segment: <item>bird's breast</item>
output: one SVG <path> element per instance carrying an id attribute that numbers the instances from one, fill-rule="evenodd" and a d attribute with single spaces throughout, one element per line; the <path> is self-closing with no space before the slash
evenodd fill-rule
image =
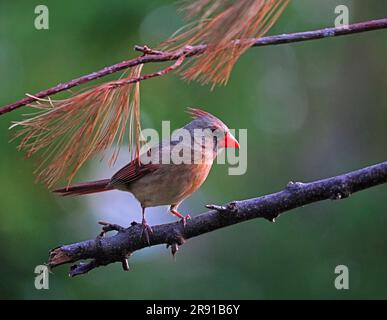
<path id="1" fill-rule="evenodd" d="M 153 206 L 178 204 L 198 189 L 203 183 L 207 177 L 213 163 L 204 163 L 202 164 L 163 164 L 155 171 L 130 184 L 129 192 L 130 190 L 145 208 Z"/>

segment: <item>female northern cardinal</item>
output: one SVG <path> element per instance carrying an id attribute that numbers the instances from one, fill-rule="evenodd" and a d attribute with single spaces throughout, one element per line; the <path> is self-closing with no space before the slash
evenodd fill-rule
<path id="1" fill-rule="evenodd" d="M 54 190 L 54 192 L 63 196 L 74 195 L 83 195 L 116 189 L 132 193 L 140 203 L 142 208 L 142 223 L 148 239 L 147 231 L 152 231 L 145 221 L 145 208 L 162 205 L 170 205 L 170 212 L 179 218 L 185 223 L 189 216 L 184 216 L 177 211 L 179 204 L 199 188 L 205 180 L 220 149 L 229 147 L 234 148 L 239 148 L 239 144 L 226 125 L 216 117 L 202 110 L 189 108 L 188 112 L 195 119 L 176 132 L 184 130 L 189 133 L 189 144 L 169 138 L 154 146 L 121 169 L 110 179 L 81 183 Z M 163 163 L 164 155 L 173 156 L 173 150 L 179 143 L 184 145 L 177 151 L 182 151 L 187 146 L 192 161 L 178 164 L 172 162 Z M 208 139 L 198 139 L 195 135 L 196 129 L 217 134 Z M 192 158 L 200 159 L 205 161 L 194 162 Z"/>

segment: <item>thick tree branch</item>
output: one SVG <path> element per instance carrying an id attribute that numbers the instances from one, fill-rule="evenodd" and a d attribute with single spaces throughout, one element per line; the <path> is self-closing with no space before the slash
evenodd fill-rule
<path id="1" fill-rule="evenodd" d="M 158 225 L 152 227 L 153 231 L 150 235 L 150 245 L 166 244 L 171 247 L 172 253 L 175 254 L 179 246 L 183 244 L 186 240 L 215 230 L 255 218 L 263 218 L 273 221 L 280 214 L 295 208 L 314 202 L 330 199 L 340 199 L 345 198 L 355 192 L 387 182 L 387 161 L 382 163 L 345 174 L 309 183 L 292 182 L 282 191 L 261 197 L 245 200 L 232 202 L 224 206 L 211 205 L 207 207 L 212 210 L 197 216 L 188 221 L 185 228 L 181 222 Z M 121 262 L 125 271 L 129 269 L 127 259 L 132 253 L 148 246 L 147 240 L 141 237 L 142 229 L 140 224 L 134 223 L 126 229 L 116 225 L 100 223 L 104 225 L 102 234 L 97 238 L 55 248 L 51 251 L 48 264 L 52 267 L 85 259 L 92 259 L 91 262 L 83 263 L 72 266 L 70 270 L 70 276 L 83 274 L 97 267 L 116 262 Z M 103 234 L 113 230 L 118 232 L 113 236 L 108 237 Z"/>
<path id="2" fill-rule="evenodd" d="M 206 49 L 207 45 L 200 45 L 198 46 L 188 47 L 182 50 L 171 52 L 165 52 L 153 50 L 146 47 L 135 46 L 135 50 L 143 52 L 143 56 L 121 62 L 92 73 L 64 83 L 61 83 L 51 88 L 39 92 L 15 102 L 0 108 L 0 115 L 12 111 L 35 101 L 35 98 L 44 98 L 58 93 L 91 81 L 128 68 L 136 66 L 141 64 L 163 62 L 173 60 L 177 60 L 183 56 L 192 56 L 202 54 Z M 375 20 L 352 24 L 346 27 L 337 28 L 333 27 L 310 31 L 270 36 L 260 38 L 255 40 L 254 46 L 261 46 L 274 45 L 326 38 L 351 34 L 387 28 L 387 18 L 383 19 Z M 145 77 L 144 80 L 152 77 Z M 156 75 L 153 76 L 159 76 L 164 74 Z"/>

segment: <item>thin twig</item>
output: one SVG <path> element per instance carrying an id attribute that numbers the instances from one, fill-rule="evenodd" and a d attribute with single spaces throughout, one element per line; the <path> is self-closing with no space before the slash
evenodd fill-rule
<path id="1" fill-rule="evenodd" d="M 118 86 L 125 85 L 135 83 L 152 78 L 159 76 L 163 76 L 178 68 L 183 62 L 186 57 L 186 55 L 181 55 L 175 62 L 174 64 L 167 67 L 161 70 L 151 73 L 140 76 L 136 78 L 131 78 L 127 80 L 123 81 L 118 81 L 117 84 Z"/>
<path id="2" fill-rule="evenodd" d="M 228 226 L 252 219 L 263 218 L 273 222 L 277 216 L 289 210 L 315 202 L 330 199 L 334 200 L 346 198 L 353 193 L 387 182 L 387 161 L 382 163 L 371 166 L 355 171 L 337 176 L 309 183 L 290 182 L 284 190 L 273 194 L 246 200 L 232 202 L 224 206 L 210 206 L 213 210 L 199 215 L 188 221 L 185 226 L 180 222 L 158 225 L 152 227 L 153 232 L 149 235 L 150 245 L 166 244 L 171 247 L 172 254 L 176 253 L 179 247 L 188 239 Z M 97 267 L 116 262 L 122 263 L 124 270 L 128 270 L 127 259 L 133 252 L 149 246 L 146 240 L 141 236 L 142 226 L 134 222 L 129 228 L 123 229 L 115 225 L 105 224 L 105 231 L 116 230 L 117 234 L 109 237 L 99 236 L 95 239 L 88 240 L 68 245 L 64 245 L 51 250 L 48 263 L 52 267 L 85 259 L 91 259 L 90 262 L 73 265 L 70 270 L 70 276 L 83 274 Z"/>
<path id="3" fill-rule="evenodd" d="M 135 46 L 135 50 L 143 52 L 143 56 L 121 62 L 92 73 L 67 82 L 58 84 L 54 87 L 44 90 L 15 102 L 0 108 L 0 115 L 4 114 L 36 101 L 36 98 L 44 98 L 94 80 L 122 70 L 128 68 L 141 64 L 162 62 L 166 61 L 177 60 L 185 54 L 187 57 L 202 54 L 206 49 L 207 45 L 197 45 L 199 46 L 188 47 L 183 50 L 171 52 L 164 52 L 150 49 L 145 46 Z M 383 19 L 373 20 L 349 25 L 345 27 L 336 27 L 327 28 L 311 31 L 293 33 L 263 37 L 255 40 L 254 47 L 263 46 L 274 45 L 326 38 L 358 33 L 387 28 L 387 18 Z M 237 45 L 238 40 L 234 41 Z"/>

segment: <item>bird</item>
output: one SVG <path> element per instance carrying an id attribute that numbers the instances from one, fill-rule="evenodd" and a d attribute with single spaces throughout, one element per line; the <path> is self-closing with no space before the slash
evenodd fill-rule
<path id="1" fill-rule="evenodd" d="M 149 207 L 168 205 L 171 213 L 182 221 L 184 226 L 191 217 L 178 212 L 179 205 L 202 185 L 206 179 L 217 155 L 225 148 L 240 148 L 237 140 L 231 133 L 229 128 L 219 119 L 210 113 L 198 108 L 188 108 L 187 112 L 194 119 L 178 130 L 170 137 L 152 146 L 119 170 L 109 179 L 79 183 L 53 190 L 56 194 L 63 196 L 69 196 L 84 195 L 115 190 L 131 192 L 141 205 L 143 230 L 149 244 L 149 232 L 152 233 L 152 229 L 147 223 L 145 216 L 145 209 Z M 176 163 L 172 157 L 180 156 L 179 161 L 182 163 Z M 163 161 L 170 157 L 173 161 Z"/>

